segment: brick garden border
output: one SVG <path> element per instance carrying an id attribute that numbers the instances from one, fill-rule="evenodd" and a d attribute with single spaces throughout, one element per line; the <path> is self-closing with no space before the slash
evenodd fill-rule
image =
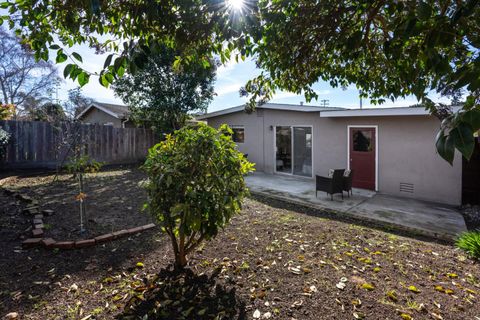
<path id="1" fill-rule="evenodd" d="M 22 202 L 26 204 L 26 206 L 22 211 L 26 214 L 33 216 L 32 221 L 32 225 L 33 227 L 31 231 L 32 236 L 22 242 L 22 248 L 27 249 L 37 247 L 44 247 L 50 249 L 77 249 L 90 247 L 108 242 L 155 228 L 157 226 L 152 223 L 146 225 L 135 227 L 128 229 L 123 229 L 118 231 L 97 236 L 93 238 L 74 241 L 62 240 L 64 241 L 57 241 L 52 238 L 44 238 L 44 228 L 45 226 L 43 222 L 44 214 L 48 216 L 54 214 L 53 210 L 44 210 L 40 214 L 38 203 L 38 201 L 26 195 L 15 192 L 2 186 L 5 179 L 0 179 L 0 186 L 6 195 L 13 196 Z"/>
<path id="2" fill-rule="evenodd" d="M 156 227 L 156 225 L 152 223 L 145 225 L 128 229 L 124 229 L 111 233 L 104 234 L 93 238 L 75 241 L 56 241 L 55 239 L 51 238 L 32 237 L 27 239 L 22 242 L 22 248 L 26 249 L 30 248 L 39 247 L 44 247 L 50 249 L 77 249 L 91 247 L 100 244 L 106 243 L 121 238 L 142 232 L 148 230 L 152 229 Z"/>

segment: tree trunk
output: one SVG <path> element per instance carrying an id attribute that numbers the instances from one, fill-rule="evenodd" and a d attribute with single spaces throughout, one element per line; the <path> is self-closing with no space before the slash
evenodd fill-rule
<path id="1" fill-rule="evenodd" d="M 179 252 L 175 254 L 175 268 L 180 270 L 184 268 L 187 264 L 187 259 L 185 254 L 180 252 Z"/>
<path id="2" fill-rule="evenodd" d="M 183 270 L 186 265 L 187 265 L 187 261 L 186 254 L 184 246 L 180 245 L 183 243 L 177 243 L 177 239 L 173 233 L 172 232 L 168 232 L 169 237 L 170 237 L 174 254 L 175 258 L 175 269 L 179 270 Z"/>

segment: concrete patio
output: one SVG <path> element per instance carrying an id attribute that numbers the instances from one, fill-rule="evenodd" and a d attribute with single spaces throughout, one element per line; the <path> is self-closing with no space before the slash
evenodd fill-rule
<path id="1" fill-rule="evenodd" d="M 252 194 L 257 194 L 307 206 L 353 217 L 362 220 L 373 220 L 426 235 L 448 240 L 454 239 L 458 234 L 467 230 L 463 216 L 455 207 L 442 204 L 405 198 L 396 197 L 361 189 L 354 189 L 351 197 L 344 195 L 343 201 L 340 194 L 335 195 L 333 201 L 323 192 L 319 192 L 316 198 L 315 193 L 315 180 L 283 175 L 269 175 L 261 172 L 257 172 L 246 177 L 246 182 Z"/>

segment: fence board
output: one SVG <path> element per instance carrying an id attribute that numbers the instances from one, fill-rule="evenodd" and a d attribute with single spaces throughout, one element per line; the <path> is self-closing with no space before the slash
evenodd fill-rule
<path id="1" fill-rule="evenodd" d="M 62 142 L 66 140 L 67 133 L 75 132 L 77 143 L 82 143 L 82 150 L 93 159 L 109 164 L 124 164 L 133 163 L 144 160 L 148 149 L 158 141 L 156 135 L 150 130 L 139 128 L 115 128 L 108 126 L 77 124 L 73 126 L 65 123 L 59 124 L 44 122 L 16 121 L 0 121 L 0 127 L 11 134 L 11 140 L 6 149 L 6 154 L 3 164 L 4 168 L 54 168 L 62 164 L 72 153 L 68 145 Z"/>

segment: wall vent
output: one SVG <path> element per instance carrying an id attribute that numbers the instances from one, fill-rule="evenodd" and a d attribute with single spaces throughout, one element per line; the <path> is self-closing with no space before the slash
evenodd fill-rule
<path id="1" fill-rule="evenodd" d="M 400 192 L 409 193 L 414 193 L 414 184 L 410 183 L 400 183 L 400 189 L 399 187 Z"/>
<path id="2" fill-rule="evenodd" d="M 257 117 L 263 117 L 264 115 L 264 110 L 262 109 L 258 108 L 256 109 Z"/>

